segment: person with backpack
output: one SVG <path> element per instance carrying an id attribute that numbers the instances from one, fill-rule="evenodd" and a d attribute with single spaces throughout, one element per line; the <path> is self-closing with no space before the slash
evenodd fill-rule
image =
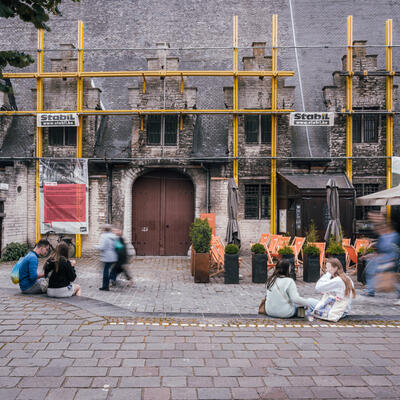
<path id="1" fill-rule="evenodd" d="M 45 256 L 49 251 L 50 243 L 44 239 L 40 239 L 36 244 L 33 250 L 28 253 L 24 258 L 21 263 L 19 270 L 19 286 L 22 293 L 27 294 L 41 294 L 46 291 L 42 289 L 46 287 L 43 285 L 45 280 L 44 276 L 44 272 L 38 273 L 38 256 Z"/>
<path id="2" fill-rule="evenodd" d="M 111 286 L 116 286 L 116 279 L 119 274 L 124 273 L 128 281 L 132 284 L 133 282 L 131 275 L 130 275 L 126 265 L 128 258 L 127 250 L 125 242 L 123 238 L 121 229 L 116 228 L 112 231 L 115 234 L 116 238 L 114 242 L 114 246 L 118 257 L 118 259 L 116 263 L 112 269 L 110 275 L 110 282 Z"/>
<path id="3" fill-rule="evenodd" d="M 104 264 L 102 286 L 98 289 L 104 291 L 109 291 L 110 275 L 110 269 L 112 268 L 113 264 L 117 262 L 118 258 L 117 253 L 115 249 L 115 241 L 116 237 L 112 230 L 111 225 L 107 224 L 103 226 L 103 232 L 100 238 L 100 244 L 96 247 L 100 252 L 100 259 Z"/>
<path id="4" fill-rule="evenodd" d="M 286 260 L 280 260 L 276 265 L 273 274 L 267 281 L 267 289 L 265 307 L 265 311 L 268 316 L 283 318 L 290 318 L 295 316 L 299 306 L 308 307 L 317 300 L 310 298 L 304 298 L 299 295 L 295 281 L 290 276 L 290 262 Z"/>
<path id="5" fill-rule="evenodd" d="M 70 297 L 74 295 L 81 296 L 81 289 L 79 285 L 71 283 L 76 279 L 76 273 L 74 267 L 68 258 L 69 246 L 64 242 L 60 242 L 56 248 L 54 257 L 49 258 L 46 262 L 44 267 L 45 277 L 50 279 L 47 290 L 47 295 L 50 297 L 55 297 L 59 298 L 64 297 Z"/>

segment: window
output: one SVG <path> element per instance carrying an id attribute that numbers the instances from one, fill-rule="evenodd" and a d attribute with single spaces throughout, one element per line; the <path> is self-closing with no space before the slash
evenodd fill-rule
<path id="1" fill-rule="evenodd" d="M 379 189 L 379 184 L 364 184 L 360 183 L 362 184 L 354 184 L 354 186 L 356 193 L 356 197 L 359 197 L 374 193 L 378 191 Z M 368 219 L 368 212 L 372 210 L 378 210 L 379 212 L 380 207 L 370 206 L 356 206 L 356 219 L 359 220 L 364 220 Z"/>
<path id="2" fill-rule="evenodd" d="M 353 127 L 352 131 L 353 135 L 353 143 L 374 143 L 378 142 L 378 138 L 379 114 L 370 114 L 366 113 L 364 114 L 354 114 L 352 120 Z"/>
<path id="3" fill-rule="evenodd" d="M 245 219 L 268 219 L 270 216 L 270 186 L 263 184 L 251 184 L 249 185 L 245 185 Z"/>
<path id="4" fill-rule="evenodd" d="M 76 127 L 49 127 L 49 144 L 53 146 L 76 146 L 76 141 L 77 131 Z"/>
<path id="5" fill-rule="evenodd" d="M 271 115 L 267 115 L 245 115 L 245 139 L 246 143 L 271 143 Z"/>
<path id="6" fill-rule="evenodd" d="M 154 145 L 177 146 L 178 116 L 179 115 L 148 115 L 147 120 L 147 143 L 150 145 Z"/>

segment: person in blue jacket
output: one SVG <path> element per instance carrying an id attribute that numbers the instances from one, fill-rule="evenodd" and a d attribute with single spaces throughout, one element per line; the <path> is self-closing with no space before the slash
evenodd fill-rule
<path id="1" fill-rule="evenodd" d="M 42 294 L 42 288 L 41 283 L 44 279 L 44 272 L 38 273 L 38 259 L 39 255 L 44 256 L 48 253 L 50 244 L 47 240 L 42 239 L 37 242 L 33 250 L 28 253 L 23 260 L 19 270 L 19 284 L 21 292 L 25 294 Z"/>

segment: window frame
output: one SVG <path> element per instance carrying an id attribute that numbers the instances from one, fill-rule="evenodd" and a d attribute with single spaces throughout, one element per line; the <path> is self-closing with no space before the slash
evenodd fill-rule
<path id="1" fill-rule="evenodd" d="M 53 127 L 48 127 L 48 141 L 50 146 L 59 146 L 76 147 L 77 145 L 77 127 L 75 126 L 55 126 Z M 53 139 L 54 134 L 55 134 L 53 130 L 57 130 L 62 129 L 62 143 L 54 143 L 54 137 Z M 73 143 L 69 143 L 71 142 L 66 138 L 74 138 Z M 69 131 L 67 130 L 73 130 L 72 134 L 67 132 Z"/>
<path id="2" fill-rule="evenodd" d="M 354 107 L 353 109 L 356 111 L 362 111 L 362 113 L 353 114 L 353 118 L 352 125 L 353 126 L 352 133 L 352 141 L 354 144 L 371 143 L 379 143 L 379 136 L 381 121 L 380 115 L 375 113 L 371 112 L 372 111 L 378 110 L 378 108 L 371 107 L 367 109 L 363 108 L 358 108 Z M 375 125 L 374 132 L 374 140 L 366 140 L 366 133 L 367 135 L 366 125 L 368 120 L 372 121 Z M 357 126 L 359 132 L 355 132 L 355 127 Z"/>
<path id="3" fill-rule="evenodd" d="M 250 145 L 271 144 L 272 128 L 272 121 L 271 114 L 244 114 L 244 129 L 245 143 Z M 248 138 L 247 123 L 248 119 L 253 118 L 258 116 L 258 124 L 257 141 L 249 141 Z M 266 130 L 265 140 L 264 141 L 263 128 L 263 119 L 266 120 L 265 127 L 269 127 L 269 130 Z"/>
<path id="4" fill-rule="evenodd" d="M 379 191 L 379 184 L 377 183 L 369 183 L 363 182 L 365 183 L 355 183 L 353 184 L 354 188 L 356 191 L 356 198 L 370 194 L 375 193 Z M 378 206 L 356 206 L 355 213 L 355 219 L 358 221 L 364 221 L 368 219 L 368 212 L 372 210 L 378 210 L 379 212 L 380 207 Z M 372 185 L 377 189 L 373 191 L 369 190 L 365 190 L 367 186 L 372 186 Z M 361 190 L 357 190 L 357 187 L 361 188 L 359 189 Z M 359 219 L 358 216 L 362 216 Z"/>
<path id="5" fill-rule="evenodd" d="M 244 186 L 244 219 L 249 220 L 270 220 L 270 184 L 262 183 L 245 183 Z M 256 203 L 255 209 L 256 207 L 257 216 L 250 216 L 250 214 L 248 202 L 255 199 Z M 256 189 L 255 194 L 251 198 L 248 190 L 252 187 L 252 189 Z M 267 202 L 263 204 L 263 196 L 266 196 Z"/>
<path id="6" fill-rule="evenodd" d="M 173 147 L 177 147 L 178 145 L 179 118 L 179 114 L 148 114 L 146 120 L 146 146 L 158 146 Z M 167 133 L 166 128 L 166 121 L 169 117 L 173 117 L 176 121 L 174 121 L 176 128 L 174 133 L 175 135 L 175 143 L 169 142 L 171 143 L 166 143 L 166 136 L 171 134 L 172 131 Z M 152 117 L 159 117 L 159 129 L 158 133 L 149 133 L 149 119 Z M 156 143 L 154 142 L 149 142 L 149 137 L 152 136 L 159 135 L 160 141 Z"/>

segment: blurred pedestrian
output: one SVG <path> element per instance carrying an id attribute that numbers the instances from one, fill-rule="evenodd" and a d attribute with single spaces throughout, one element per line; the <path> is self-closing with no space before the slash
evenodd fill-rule
<path id="1" fill-rule="evenodd" d="M 392 270 L 397 270 L 399 257 L 400 235 L 394 228 L 394 224 L 386 219 L 386 214 L 377 212 L 370 212 L 368 216 L 374 225 L 374 229 L 379 236 L 376 245 L 377 253 L 370 257 L 367 263 L 365 271 L 367 289 L 361 295 L 373 297 L 375 296 L 375 283 L 377 273 Z"/>
<path id="2" fill-rule="evenodd" d="M 128 257 L 126 244 L 123 238 L 121 229 L 116 228 L 112 230 L 116 237 L 114 244 L 115 249 L 117 253 L 118 259 L 111 271 L 110 276 L 110 282 L 111 286 L 115 286 L 117 277 L 123 272 L 130 284 L 133 284 L 133 280 L 129 272 L 127 267 Z"/>
<path id="3" fill-rule="evenodd" d="M 115 241 L 116 237 L 112 230 L 112 226 L 106 223 L 103 227 L 103 232 L 100 238 L 100 242 L 98 246 L 95 247 L 100 251 L 100 259 L 104 264 L 102 286 L 98 289 L 104 291 L 109 291 L 110 273 L 110 269 L 112 268 L 113 264 L 117 262 L 118 258 L 117 253 L 115 249 Z"/>

